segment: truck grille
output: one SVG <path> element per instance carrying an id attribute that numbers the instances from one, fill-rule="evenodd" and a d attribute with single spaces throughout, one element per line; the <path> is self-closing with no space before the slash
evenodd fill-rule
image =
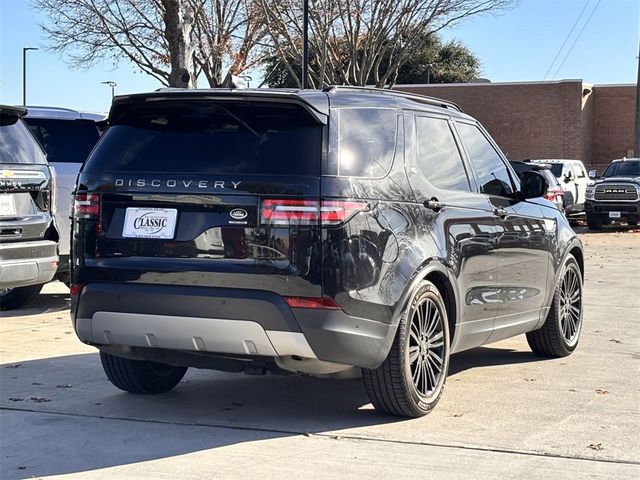
<path id="1" fill-rule="evenodd" d="M 630 201 L 634 201 L 638 199 L 638 194 L 634 185 L 630 184 L 605 184 L 601 185 L 596 185 L 594 200 L 617 201 L 621 200 Z"/>

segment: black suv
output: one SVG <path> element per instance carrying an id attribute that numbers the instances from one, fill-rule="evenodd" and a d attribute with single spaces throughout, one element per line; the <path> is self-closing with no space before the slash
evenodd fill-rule
<path id="1" fill-rule="evenodd" d="M 37 142 L 21 119 L 27 113 L 25 108 L 0 105 L 0 308 L 9 309 L 21 307 L 38 294 L 44 284 L 52 279 L 58 266 L 57 243 L 59 237 L 53 218 L 55 189 L 52 172 L 49 168 L 45 156 Z"/>
<path id="2" fill-rule="evenodd" d="M 586 190 L 585 210 L 589 229 L 594 230 L 602 230 L 603 224 L 625 221 L 632 226 L 637 226 L 640 219 L 640 158 L 625 158 L 612 161 L 599 179 L 595 180 Z M 589 176 L 594 178 L 598 172 L 590 171 Z"/>
<path id="3" fill-rule="evenodd" d="M 250 373 L 285 372 L 332 374 L 359 367 L 373 405 L 386 414 L 416 417 L 430 412 L 442 393 L 451 353 L 525 333 L 534 352 L 547 356 L 564 356 L 576 349 L 582 322 L 583 249 L 561 212 L 543 197 L 547 185 L 537 172 L 524 173 L 520 182 L 493 141 L 475 120 L 447 101 L 383 90 L 334 87 L 319 91 L 271 90 L 166 90 L 115 98 L 109 117 L 109 127 L 86 162 L 78 178 L 73 225 L 72 266 L 72 318 L 79 339 L 100 349 L 103 368 L 113 385 L 133 393 L 160 393 L 175 387 L 189 366 Z"/>

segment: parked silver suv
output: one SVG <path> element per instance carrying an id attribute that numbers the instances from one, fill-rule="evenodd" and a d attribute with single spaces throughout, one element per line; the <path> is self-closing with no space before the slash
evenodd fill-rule
<path id="1" fill-rule="evenodd" d="M 57 246 L 58 234 L 54 220 L 55 200 L 54 172 L 48 167 L 45 155 L 20 118 L 26 114 L 25 108 L 0 105 L 0 308 L 5 309 L 19 308 L 40 292 L 42 285 L 52 279 L 58 266 Z"/>
<path id="2" fill-rule="evenodd" d="M 55 168 L 57 176 L 57 207 L 55 213 L 56 222 L 60 231 L 59 251 L 60 259 L 60 265 L 57 274 L 58 279 L 68 285 L 70 244 L 70 218 L 72 199 L 76 178 L 83 163 L 99 138 L 101 129 L 101 123 L 106 119 L 105 115 L 81 112 L 65 108 L 47 107 L 29 107 L 24 120 L 47 154 L 48 163 Z"/>

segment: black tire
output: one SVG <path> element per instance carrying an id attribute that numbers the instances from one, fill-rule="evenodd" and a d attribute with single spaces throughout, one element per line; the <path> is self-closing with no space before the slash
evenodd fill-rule
<path id="1" fill-rule="evenodd" d="M 638 219 L 628 219 L 627 222 L 629 226 L 638 226 Z"/>
<path id="2" fill-rule="evenodd" d="M 141 394 L 155 394 L 168 392 L 178 384 L 187 371 L 187 367 L 179 367 L 150 361 L 127 359 L 100 351 L 100 357 L 103 368 L 110 382 L 119 389 L 132 393 Z"/>
<path id="3" fill-rule="evenodd" d="M 0 310 L 8 310 L 20 308 L 30 302 L 35 296 L 39 294 L 43 286 L 42 284 L 38 285 L 34 285 L 3 290 L 0 294 Z"/>
<path id="4" fill-rule="evenodd" d="M 411 301 L 401 317 L 395 338 L 387 357 L 377 369 L 363 369 L 363 379 L 365 388 L 371 402 L 378 411 L 388 415 L 414 418 L 426 415 L 436 406 L 443 392 L 448 370 L 450 349 L 448 319 L 442 296 L 433 283 L 424 280 L 415 290 Z M 418 328 L 420 313 L 422 314 L 424 328 Z M 425 334 L 424 338 L 416 332 L 420 330 Z"/>
<path id="5" fill-rule="evenodd" d="M 583 306 L 582 296 L 583 292 L 582 276 L 576 260 L 572 255 L 568 255 L 556 285 L 551 307 L 545 322 L 541 328 L 527 333 L 526 337 L 530 347 L 535 354 L 546 357 L 564 357 L 570 355 L 577 346 L 582 326 Z"/>
<path id="6" fill-rule="evenodd" d="M 593 217 L 587 216 L 587 223 L 589 230 L 602 230 L 603 226 L 603 221 L 597 217 Z"/>

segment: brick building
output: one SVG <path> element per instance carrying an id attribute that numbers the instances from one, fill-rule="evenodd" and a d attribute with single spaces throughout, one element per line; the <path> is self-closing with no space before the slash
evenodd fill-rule
<path id="1" fill-rule="evenodd" d="M 588 168 L 596 168 L 601 171 L 612 159 L 633 155 L 634 117 L 636 85 L 591 85 L 577 79 L 545 82 L 450 84 L 400 85 L 395 89 L 433 96 L 453 101 L 461 106 L 463 110 L 476 118 L 484 125 L 510 159 L 543 158 L 583 159 Z"/>

